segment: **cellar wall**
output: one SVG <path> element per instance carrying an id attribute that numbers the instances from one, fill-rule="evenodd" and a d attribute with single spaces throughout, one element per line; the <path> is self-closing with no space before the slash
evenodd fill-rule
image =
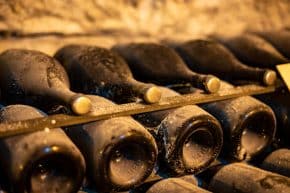
<path id="1" fill-rule="evenodd" d="M 57 48 L 67 43 L 82 43 L 93 44 L 108 47 L 116 43 L 132 41 L 157 41 L 169 39 L 184 40 L 205 36 L 214 33 L 220 33 L 224 35 L 231 35 L 248 30 L 265 30 L 278 29 L 290 26 L 290 4 L 289 0 L 0 0 L 0 51 L 13 47 L 17 47 L 40 50 L 50 54 L 53 54 Z"/>

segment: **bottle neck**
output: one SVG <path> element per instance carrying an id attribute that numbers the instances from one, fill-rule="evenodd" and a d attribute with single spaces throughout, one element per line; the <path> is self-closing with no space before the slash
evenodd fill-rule
<path id="1" fill-rule="evenodd" d="M 238 61 L 235 61 L 236 65 L 234 66 L 238 66 L 237 68 L 233 68 L 234 72 L 232 74 L 232 79 L 240 80 L 255 81 L 266 84 L 268 84 L 267 81 L 266 77 L 267 75 L 266 73 L 270 71 L 268 69 L 264 69 L 247 66 L 243 64 Z"/>
<path id="2" fill-rule="evenodd" d="M 206 92 L 211 93 L 215 93 L 219 90 L 220 86 L 220 80 L 216 77 L 212 75 L 208 75 L 200 74 L 193 72 L 189 72 L 187 76 L 188 81 L 187 82 L 191 83 L 192 86 L 196 88 L 204 90 Z"/>
<path id="3" fill-rule="evenodd" d="M 44 95 L 46 95 L 58 101 L 61 101 L 70 107 L 73 112 L 77 114 L 85 114 L 89 112 L 91 108 L 91 102 L 88 98 L 81 94 L 77 94 L 77 93 L 71 91 L 59 78 L 55 77 L 50 77 L 49 80 L 49 85 L 51 86 L 43 90 Z"/>
<path id="4" fill-rule="evenodd" d="M 127 80 L 131 87 L 133 92 L 136 93 L 137 97 L 139 97 L 143 99 L 146 103 L 154 103 L 158 102 L 161 98 L 161 92 L 156 86 L 152 84 L 144 83 L 138 81 L 133 78 L 128 78 Z"/>

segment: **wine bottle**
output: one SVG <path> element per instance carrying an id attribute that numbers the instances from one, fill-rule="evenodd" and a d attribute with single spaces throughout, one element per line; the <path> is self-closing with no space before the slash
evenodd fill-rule
<path id="1" fill-rule="evenodd" d="M 268 68 L 275 69 L 275 65 L 289 62 L 289 60 L 285 58 L 282 54 L 267 41 L 264 39 L 256 35 L 247 33 L 249 34 L 243 34 L 239 36 L 228 38 L 217 37 L 217 39 L 229 48 L 235 55 L 238 59 L 248 65 L 253 66 L 264 68 Z"/>
<path id="2" fill-rule="evenodd" d="M 208 73 L 213 74 L 223 79 L 231 82 L 236 81 L 246 80 L 255 81 L 262 83 L 266 85 L 273 85 L 276 79 L 276 74 L 274 71 L 266 69 L 255 68 L 247 66 L 242 63 L 225 47 L 223 45 L 212 40 L 199 39 L 197 40 L 192 40 L 179 45 L 175 45 L 175 50 L 178 52 L 190 69 L 200 73 Z"/>
<path id="3" fill-rule="evenodd" d="M 81 91 L 90 94 L 96 94 L 104 97 L 119 103 L 122 103 L 136 101 L 138 97 L 144 99 L 148 103 L 154 103 L 159 101 L 160 97 L 160 93 L 154 85 L 140 82 L 134 79 L 130 70 L 126 62 L 117 54 L 107 49 L 95 46 L 77 45 L 67 45 L 56 52 L 55 56 L 62 64 L 67 71 L 72 83 L 72 88 L 78 91 Z"/>
<path id="4" fill-rule="evenodd" d="M 277 122 L 277 130 L 275 138 L 275 143 L 274 145 L 279 147 L 290 147 L 290 143 L 289 139 L 290 133 L 289 127 L 290 128 L 290 95 L 287 91 L 282 90 L 274 93 L 270 93 L 261 95 L 258 95 L 255 97 L 271 107 L 273 110 L 276 116 Z"/>
<path id="5" fill-rule="evenodd" d="M 224 139 L 224 145 L 221 153 L 224 158 L 236 160 L 249 160 L 263 152 L 268 145 L 272 142 L 276 131 L 276 119 L 274 113 L 270 107 L 250 96 L 241 97 L 208 103 L 199 106 L 214 116 L 220 122 L 223 129 Z M 221 86 L 220 90 L 226 90 L 231 89 L 234 87 L 228 83 L 221 81 Z M 195 90 L 196 94 L 197 93 L 202 91 Z"/>
<path id="6" fill-rule="evenodd" d="M 158 163 L 158 173 L 163 176 L 171 176 L 182 175 L 192 173 L 198 173 L 207 168 L 215 159 L 218 156 L 222 146 L 223 139 L 222 130 L 218 121 L 208 113 L 195 105 L 189 105 L 169 110 L 164 110 L 150 113 L 146 113 L 135 116 L 137 120 L 147 127 L 155 127 L 156 139 L 158 143 L 159 154 Z M 162 93 L 162 97 L 167 97 L 179 95 L 179 94 L 165 87 L 159 87 Z"/>
<path id="7" fill-rule="evenodd" d="M 286 57 L 289 59 L 290 57 L 290 31 L 284 30 L 281 30 L 277 31 L 271 31 L 257 32 L 258 35 L 262 37 L 268 41 L 280 52 Z"/>
<path id="8" fill-rule="evenodd" d="M 142 125 L 135 121 L 130 117 L 116 117 L 105 120 L 73 126 L 65 131 L 68 135 L 79 148 L 84 155 L 87 165 L 87 171 L 89 184 L 99 192 L 123 191 L 138 185 L 146 179 L 151 173 L 154 167 L 157 157 L 157 146 L 153 137 Z M 92 110 L 88 115 L 92 115 L 96 112 L 101 112 L 105 109 L 112 108 L 115 104 L 99 96 L 88 95 L 93 105 Z"/>
<path id="9" fill-rule="evenodd" d="M 231 193 L 235 192 L 252 193 L 283 193 L 290 192 L 290 178 L 270 172 L 262 170 L 252 166 L 242 163 L 235 163 L 229 164 L 224 166 L 217 170 L 216 174 L 212 177 L 208 190 L 221 193 Z"/>
<path id="10" fill-rule="evenodd" d="M 85 169 L 85 162 L 81 153 L 60 128 L 52 129 L 45 128 L 43 131 L 39 131 L 32 133 L 19 135 L 0 139 L 0 164 L 3 170 L 3 173 L 8 182 L 7 189 L 9 192 L 20 193 L 26 192 L 33 193 L 45 193 L 43 192 L 55 193 L 59 192 L 66 193 L 76 193 L 79 189 L 83 180 Z M 1 123 L 24 120 L 29 119 L 42 117 L 45 115 L 33 107 L 23 105 L 11 105 L 3 108 L 0 112 L 0 119 Z"/>
<path id="11" fill-rule="evenodd" d="M 266 157 L 262 164 L 261 163 L 261 168 L 265 170 L 272 171 L 270 172 L 278 173 L 285 176 L 290 177 L 290 150 L 285 148 L 284 149 L 280 149 L 276 150 Z"/>
<path id="12" fill-rule="evenodd" d="M 75 93 L 69 90 L 69 81 L 66 73 L 62 66 L 55 60 L 51 57 L 43 53 L 37 51 L 17 49 L 11 49 L 4 52 L 0 55 L 0 80 L 2 99 L 8 104 L 12 104 L 21 103 L 36 106 L 45 110 L 49 109 L 54 104 L 57 102 L 67 103 L 76 114 L 84 114 L 88 112 L 91 105 L 89 99 L 84 96 L 85 95 Z"/>
<path id="13" fill-rule="evenodd" d="M 179 178 L 168 178 L 160 181 L 151 186 L 146 192 L 147 193 L 182 193 L 210 193 L 210 192 L 204 189 L 200 188 L 196 185 L 190 183 Z"/>
<path id="14" fill-rule="evenodd" d="M 192 86 L 202 89 L 211 93 L 217 92 L 219 88 L 219 79 L 215 77 L 210 75 L 206 75 L 198 74 L 192 71 L 186 66 L 182 60 L 174 50 L 168 47 L 162 45 L 151 43 L 133 43 L 126 45 L 118 45 L 112 48 L 112 49 L 120 54 L 128 63 L 135 77 L 143 81 L 147 81 L 154 82 L 160 85 L 164 85 L 184 83 L 191 83 Z"/>
<path id="15" fill-rule="evenodd" d="M 146 181 L 139 186 L 135 188 L 130 190 L 130 193 L 144 193 L 148 191 L 151 187 L 163 180 L 165 179 L 155 174 L 156 176 L 152 178 L 149 177 Z M 182 176 L 171 178 L 167 178 L 170 179 L 170 184 L 171 186 L 171 182 L 176 182 L 175 179 L 177 179 L 177 183 L 181 181 L 191 184 L 191 185 L 196 186 L 198 185 L 198 181 L 196 177 L 192 175 L 184 175 L 186 176 Z M 163 185 L 163 182 L 162 183 Z"/>

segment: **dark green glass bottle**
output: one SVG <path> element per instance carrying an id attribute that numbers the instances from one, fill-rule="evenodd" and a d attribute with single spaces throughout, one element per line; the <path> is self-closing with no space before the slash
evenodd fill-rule
<path id="1" fill-rule="evenodd" d="M 193 86 L 204 90 L 208 92 L 213 93 L 217 92 L 219 88 L 219 79 L 215 76 L 199 74 L 194 72 L 187 67 L 182 60 L 174 50 L 166 46 L 160 44 L 152 43 L 133 43 L 125 45 L 117 45 L 111 49 L 117 52 L 126 60 L 130 67 L 133 73 L 136 78 L 142 81 L 153 82 L 160 85 L 165 85 L 185 83 L 189 83 Z"/>
<path id="2" fill-rule="evenodd" d="M 154 167 L 157 157 L 157 146 L 153 137 L 141 124 L 129 117 L 117 117 L 108 119 L 71 127 L 65 130 L 68 135 L 79 148 L 84 155 L 87 165 L 87 174 L 90 187 L 91 186 L 99 192 L 123 191 L 137 186 L 145 180 L 151 173 Z M 117 105 L 104 98 L 98 96 L 88 95 L 93 104 L 92 109 L 89 115 L 100 112 Z"/>
<path id="3" fill-rule="evenodd" d="M 160 97 L 160 91 L 152 84 L 146 84 L 135 80 L 126 62 L 117 54 L 107 49 L 95 46 L 79 45 L 67 45 L 56 52 L 55 56 L 65 68 L 70 78 L 73 89 L 82 92 L 89 94 L 96 94 L 104 97 L 119 103 L 134 102 L 141 98 L 148 103 L 155 103 L 159 101 Z"/>
<path id="4" fill-rule="evenodd" d="M 271 108 L 265 104 L 254 98 L 249 96 L 234 98 L 200 105 L 202 108 L 214 116 L 221 124 L 224 136 L 224 143 L 222 152 L 222 156 L 229 159 L 240 160 L 249 160 L 263 152 L 271 143 L 274 138 L 276 130 L 276 120 L 275 115 Z M 233 86 L 221 80 L 221 90 L 223 91 L 234 88 Z M 189 92 L 197 93 L 202 91 L 195 90 L 190 91 Z"/>
<path id="5" fill-rule="evenodd" d="M 229 48 L 235 55 L 239 60 L 248 65 L 258 67 L 275 69 L 275 65 L 280 64 L 287 63 L 290 61 L 282 55 L 271 43 L 260 37 L 254 34 L 246 33 L 235 37 L 227 38 L 217 37 L 217 39 Z"/>
<path id="6" fill-rule="evenodd" d="M 206 169 L 216 158 L 218 156 L 222 146 L 223 138 L 222 130 L 218 121 L 211 115 L 202 109 L 195 105 L 189 105 L 178 108 L 137 115 L 135 118 L 147 127 L 151 127 L 154 133 L 159 147 L 158 171 L 159 175 L 170 176 L 182 175 L 190 173 L 198 173 Z M 162 97 L 173 97 L 179 95 L 179 94 L 165 87 L 159 87 L 162 93 Z"/>
<path id="7" fill-rule="evenodd" d="M 290 150 L 285 148 L 281 149 L 279 149 L 274 151 L 267 156 L 261 165 L 261 168 L 272 172 L 278 173 L 285 176 L 290 177 Z"/>
<path id="8" fill-rule="evenodd" d="M 208 188 L 210 191 L 222 193 L 231 193 L 235 192 L 252 193 L 285 193 L 290 192 L 290 178 L 281 175 L 266 171 L 260 169 L 243 163 L 234 163 L 219 167 L 212 178 Z"/>
<path id="9" fill-rule="evenodd" d="M 0 81 L 2 100 L 7 104 L 15 104 L 19 103 L 32 105 L 47 111 L 54 104 L 65 104 L 71 108 L 75 114 L 85 114 L 90 110 L 91 104 L 88 98 L 83 95 L 72 92 L 69 88 L 70 86 L 68 77 L 63 67 L 53 58 L 41 52 L 37 51 L 18 49 L 11 49 L 0 54 Z"/>
<path id="10" fill-rule="evenodd" d="M 6 184 L 8 192 L 19 193 L 27 192 L 28 193 L 56 193 L 60 192 L 65 193 L 76 193 L 82 184 L 85 171 L 85 162 L 83 156 L 77 148 L 60 128 L 54 129 L 44 128 L 44 130 L 26 134 L 3 138 L 0 139 L 0 164 L 2 168 L 5 179 L 8 183 Z M 0 119 L 1 123 L 44 117 L 43 113 L 32 107 L 23 105 L 11 105 L 1 109 L 0 114 Z"/>
<path id="11" fill-rule="evenodd" d="M 200 73 L 208 73 L 213 74 L 224 80 L 232 82 L 239 81 L 251 81 L 258 82 L 262 83 L 266 85 L 274 85 L 276 78 L 276 74 L 273 70 L 257 68 L 247 66 L 239 61 L 226 47 L 216 41 L 204 39 L 200 39 L 196 40 L 193 40 L 174 46 L 176 51 L 178 52 L 190 69 Z"/>
<path id="12" fill-rule="evenodd" d="M 270 31 L 258 32 L 257 34 L 262 37 L 268 41 L 280 52 L 286 57 L 289 59 L 290 57 L 290 31 L 286 30 L 279 30 L 274 31 Z"/>
<path id="13" fill-rule="evenodd" d="M 179 178 L 168 178 L 160 181 L 151 186 L 146 192 L 147 193 L 182 193 L 210 193 L 210 192 L 186 181 Z"/>

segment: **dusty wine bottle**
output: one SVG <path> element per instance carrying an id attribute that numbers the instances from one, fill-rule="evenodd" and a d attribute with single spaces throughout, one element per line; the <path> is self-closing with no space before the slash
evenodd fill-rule
<path id="1" fill-rule="evenodd" d="M 270 106 L 273 110 L 276 116 L 277 122 L 277 130 L 275 138 L 275 144 L 276 146 L 285 147 L 290 147 L 290 143 L 289 139 L 290 133 L 290 102 L 289 97 L 290 99 L 290 93 L 289 95 L 288 91 L 281 90 L 274 93 L 270 93 L 261 95 L 257 95 L 256 98 L 260 100 Z"/>
<path id="2" fill-rule="evenodd" d="M 181 178 L 169 178 L 161 180 L 154 184 L 145 191 L 138 191 L 138 193 L 181 193 L 210 193 L 210 192 L 197 186 L 197 184 L 193 184 L 184 180 Z M 135 191 L 131 191 L 134 193 L 135 193 Z"/>
<path id="3" fill-rule="evenodd" d="M 285 176 L 290 177 L 290 150 L 288 149 L 280 149 L 276 150 L 266 157 L 262 164 L 261 163 L 261 168 L 265 170 L 272 171 L 270 172 L 278 173 Z"/>
<path id="4" fill-rule="evenodd" d="M 75 126 L 73 126 L 65 131 L 68 135 L 80 149 L 84 156 L 87 164 L 87 172 L 89 183 L 99 192 L 123 191 L 138 185 L 150 175 L 154 167 L 157 157 L 157 146 L 153 137 L 142 125 L 135 121 L 130 117 L 117 117 L 109 119 Z M 103 111 L 115 105 L 115 104 L 106 99 L 98 96 L 88 95 L 92 102 L 92 110 L 88 115 Z"/>
<path id="5" fill-rule="evenodd" d="M 7 187 L 8 192 L 19 193 L 27 192 L 28 193 L 42 193 L 47 192 L 52 193 L 56 193 L 60 192 L 65 193 L 76 193 L 79 189 L 83 180 L 85 169 L 85 161 L 80 152 L 77 148 L 60 128 L 50 130 L 47 128 L 42 131 L 9 137 L 0 139 L 0 163 L 4 174 L 8 182 Z M 1 123 L 44 117 L 43 113 L 32 107 L 24 105 L 13 105 L 2 108 L 0 112 L 0 119 Z"/>
<path id="6" fill-rule="evenodd" d="M 126 62 L 117 54 L 107 49 L 95 46 L 79 45 L 68 45 L 58 50 L 54 57 L 57 58 L 67 71 L 72 83 L 72 88 L 78 91 L 84 92 L 88 94 L 96 94 L 104 97 L 119 103 L 122 103 L 136 101 L 138 96 L 148 103 L 154 103 L 159 101 L 160 97 L 160 93 L 154 85 L 140 82 L 134 79 L 130 70 Z"/>
<path id="7" fill-rule="evenodd" d="M 275 83 L 276 77 L 276 73 L 272 70 L 255 68 L 247 66 L 243 64 L 225 47 L 223 45 L 212 40 L 201 39 L 197 40 L 192 40 L 179 45 L 174 46 L 176 50 L 184 60 L 189 67 L 191 69 L 197 72 L 204 73 L 208 73 L 213 74 L 223 79 L 231 82 L 236 81 L 244 80 L 257 81 L 265 84 L 266 85 L 271 85 Z"/>
<path id="8" fill-rule="evenodd" d="M 135 116 L 137 120 L 147 127 L 155 127 L 157 141 L 158 143 L 159 154 L 158 163 L 158 174 L 165 176 L 170 176 L 183 175 L 189 173 L 197 173 L 207 168 L 210 164 L 218 156 L 222 146 L 223 138 L 222 130 L 218 121 L 208 113 L 195 105 L 188 105 L 179 108 L 142 114 Z M 179 94 L 165 87 L 159 87 L 162 93 L 162 97 L 167 97 L 179 95 Z"/>
<path id="9" fill-rule="evenodd" d="M 277 31 L 270 31 L 258 32 L 257 34 L 259 35 L 268 41 L 280 52 L 286 57 L 289 59 L 290 57 L 290 31 L 286 30 L 281 30 Z M 289 64 L 289 61 L 288 62 Z"/>
<path id="10" fill-rule="evenodd" d="M 228 38 L 216 37 L 216 38 L 230 49 L 238 59 L 248 65 L 253 66 L 264 68 L 268 68 L 275 69 L 275 65 L 280 64 L 287 63 L 290 61 L 289 60 L 285 58 L 282 54 L 267 41 L 264 39 L 256 35 L 252 34 L 242 34 L 242 35 L 230 38 Z"/>
<path id="11" fill-rule="evenodd" d="M 91 105 L 89 99 L 84 96 L 85 95 L 75 93 L 69 90 L 69 81 L 66 73 L 62 66 L 53 58 L 43 53 L 37 51 L 17 49 L 12 49 L 4 52 L 0 55 L 0 78 L 1 92 L 3 101 L 9 104 L 23 103 L 26 104 L 36 106 L 45 110 L 50 108 L 51 104 L 55 104 L 56 101 L 68 104 L 76 114 L 84 114 L 88 112 Z"/>
<path id="12" fill-rule="evenodd" d="M 199 105 L 205 110 L 214 116 L 220 122 L 223 129 L 224 139 L 224 143 L 222 152 L 222 157 L 225 157 L 229 159 L 240 160 L 249 160 L 262 152 L 273 140 L 276 130 L 276 119 L 274 113 L 270 107 L 250 96 L 244 96 L 246 97 L 241 97 Z M 234 87 L 228 83 L 221 81 L 221 90 L 226 90 L 231 89 Z M 195 92 L 199 92 L 197 89 Z"/>
<path id="13" fill-rule="evenodd" d="M 211 75 L 206 75 L 198 74 L 192 71 L 186 66 L 182 60 L 174 50 L 170 48 L 163 45 L 152 43 L 132 43 L 127 45 L 118 45 L 112 48 L 113 50 L 117 52 L 126 60 L 130 67 L 135 77 L 143 81 L 147 81 L 154 82 L 161 85 L 177 84 L 182 83 L 191 83 L 192 86 L 202 89 L 211 93 L 217 92 L 219 88 L 219 79 Z"/>
<path id="14" fill-rule="evenodd" d="M 135 188 L 130 190 L 130 193 L 144 193 L 148 191 L 153 185 L 165 179 L 155 174 L 156 176 L 152 178 L 152 175 L 150 179 L 150 177 L 143 183 L 139 186 Z M 170 178 L 168 179 L 173 179 L 173 183 L 174 181 L 174 179 L 178 179 L 178 181 L 183 181 L 192 185 L 197 186 L 198 184 L 198 180 L 195 176 L 191 175 L 187 175 L 178 177 Z M 170 182 L 172 182 L 171 180 Z"/>
<path id="15" fill-rule="evenodd" d="M 217 170 L 216 174 L 212 177 L 208 190 L 221 193 L 231 193 L 235 192 L 252 193 L 286 193 L 290 192 L 290 178 L 277 174 L 259 169 L 255 167 L 241 163 L 235 163 L 229 164 L 224 166 Z"/>

